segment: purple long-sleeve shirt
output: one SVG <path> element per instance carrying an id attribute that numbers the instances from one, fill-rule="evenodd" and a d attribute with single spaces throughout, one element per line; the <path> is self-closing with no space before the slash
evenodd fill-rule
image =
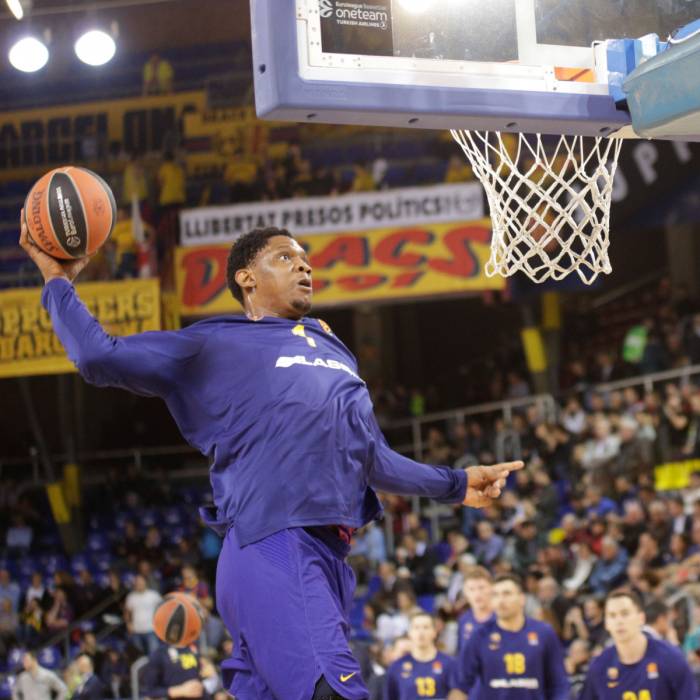
<path id="1" fill-rule="evenodd" d="M 446 503 L 459 503 L 465 498 L 467 479 L 465 471 L 419 464 L 391 450 L 376 423 L 367 387 L 358 374 L 355 357 L 324 323 L 308 317 L 300 321 L 271 317 L 254 322 L 241 315 L 207 319 L 179 331 L 143 333 L 126 337 L 109 337 L 79 299 L 70 282 L 56 278 L 45 285 L 41 300 L 69 357 L 87 381 L 98 386 L 112 386 L 163 399 L 186 440 L 211 460 L 210 474 L 216 512 L 212 519 L 220 531 L 232 525 L 242 546 L 287 527 L 333 524 L 358 527 L 381 515 L 382 510 L 373 488 L 401 494 L 427 496 Z"/>

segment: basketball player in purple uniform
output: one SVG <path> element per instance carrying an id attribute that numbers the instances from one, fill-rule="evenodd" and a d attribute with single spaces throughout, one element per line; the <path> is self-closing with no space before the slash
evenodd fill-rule
<path id="1" fill-rule="evenodd" d="M 613 641 L 613 646 L 608 647 L 591 663 L 580 700 L 697 700 L 698 694 L 696 683 L 688 663 L 680 650 L 667 642 L 643 633 L 645 618 L 641 601 L 635 592 L 622 589 L 612 592 L 607 596 L 605 608 L 605 626 Z"/>
<path id="2" fill-rule="evenodd" d="M 484 624 L 494 619 L 494 615 L 492 603 L 492 577 L 488 570 L 481 566 L 473 566 L 466 572 L 463 585 L 463 592 L 470 608 L 461 615 L 458 621 L 458 647 L 457 654 L 460 664 L 463 668 L 466 662 L 462 657 L 466 644 L 474 633 Z M 477 677 L 470 693 L 471 698 L 479 698 L 480 681 Z"/>
<path id="3" fill-rule="evenodd" d="M 496 618 L 487 622 L 474 632 L 460 654 L 460 664 L 458 672 L 460 694 L 458 690 L 452 693 L 450 700 L 466 695 L 471 700 L 569 700 L 569 685 L 564 666 L 561 645 L 553 629 L 548 624 L 528 618 L 524 615 L 525 597 L 521 581 L 513 575 L 501 575 L 495 581 L 491 592 Z M 481 684 L 477 695 L 473 692 L 477 678 Z"/>
<path id="4" fill-rule="evenodd" d="M 234 640 L 235 654 L 223 664 L 225 687 L 240 700 L 317 700 L 321 698 L 363 700 L 369 696 L 348 643 L 348 616 L 355 584 L 353 572 L 345 561 L 352 531 L 382 515 L 374 489 L 430 497 L 442 502 L 483 508 L 499 496 L 510 471 L 523 467 L 521 462 L 459 470 L 420 464 L 391 451 L 378 426 L 366 385 L 359 376 L 356 359 L 323 321 L 307 318 L 312 298 L 311 269 L 305 251 L 288 231 L 277 229 L 254 230 L 237 240 L 228 259 L 227 278 L 233 296 L 241 302 L 246 315 L 211 318 L 175 332 L 154 332 L 111 338 L 80 301 L 72 282 L 89 260 L 58 262 L 33 245 L 23 224 L 20 242 L 46 280 L 41 300 L 68 355 L 86 380 L 99 386 L 115 386 L 164 400 L 186 440 L 209 458 L 215 509 L 206 517 L 225 538 L 217 569 L 217 607 Z"/>
<path id="5" fill-rule="evenodd" d="M 458 652 L 461 651 L 472 635 L 479 627 L 494 618 L 492 603 L 492 577 L 488 570 L 480 566 L 473 566 L 465 573 L 463 585 L 463 592 L 470 608 L 460 616 L 458 622 Z"/>
<path id="6" fill-rule="evenodd" d="M 387 671 L 384 696 L 384 700 L 421 700 L 425 698 L 446 699 L 450 690 L 455 687 L 456 659 L 438 651 L 436 644 L 437 633 L 434 618 L 427 613 L 418 612 L 411 617 L 408 635 L 411 642 L 411 651 L 393 663 Z"/>

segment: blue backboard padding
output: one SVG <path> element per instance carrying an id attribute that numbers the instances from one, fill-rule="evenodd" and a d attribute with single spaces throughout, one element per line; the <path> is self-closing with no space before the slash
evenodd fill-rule
<path id="1" fill-rule="evenodd" d="M 607 49 L 607 59 L 609 75 L 609 86 L 611 94 L 616 103 L 626 99 L 626 95 L 623 88 L 623 83 L 625 79 L 636 66 L 636 53 L 635 48 L 636 40 L 632 39 L 621 39 L 609 42 Z"/>
<path id="2" fill-rule="evenodd" d="M 641 136 L 652 138 L 684 137 L 690 140 L 700 140 L 700 48 L 700 33 L 682 43 L 674 45 L 664 52 L 645 62 L 631 73 L 624 83 L 635 132 Z"/>
<path id="3" fill-rule="evenodd" d="M 256 0 L 251 6 L 256 111 L 259 117 L 271 120 L 445 129 L 456 128 L 549 133 L 578 133 L 593 136 L 610 133 L 629 124 L 629 114 L 624 109 L 618 109 L 611 95 L 581 95 L 547 92 L 499 90 L 494 78 L 494 89 L 480 90 L 397 84 L 374 84 L 362 82 L 359 70 L 357 83 L 303 80 L 299 75 L 295 4 L 294 0 Z"/>

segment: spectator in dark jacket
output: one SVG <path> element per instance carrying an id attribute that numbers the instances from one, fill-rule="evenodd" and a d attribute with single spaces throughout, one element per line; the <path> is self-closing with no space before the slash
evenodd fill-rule
<path id="1" fill-rule="evenodd" d="M 80 683 L 76 688 L 72 696 L 72 700 L 102 700 L 105 696 L 105 686 L 98 676 L 95 675 L 93 663 L 92 659 L 86 654 L 81 654 L 76 661 L 76 665 L 81 677 Z"/>

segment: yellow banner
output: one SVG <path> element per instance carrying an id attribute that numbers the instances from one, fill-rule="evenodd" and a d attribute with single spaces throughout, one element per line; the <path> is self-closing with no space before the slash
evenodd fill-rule
<path id="1" fill-rule="evenodd" d="M 666 463 L 655 467 L 655 489 L 659 491 L 678 490 L 686 488 L 690 483 L 690 478 L 691 474 L 700 471 L 700 460 L 696 459 L 691 459 L 685 461 Z"/>
<path id="2" fill-rule="evenodd" d="M 41 289 L 6 290 L 0 293 L 0 378 L 10 377 L 62 373 L 75 371 L 73 364 L 69 361 L 60 342 L 53 332 L 50 317 L 40 304 Z M 79 295 L 87 307 L 100 322 L 108 333 L 115 335 L 128 335 L 144 331 L 160 329 L 160 303 L 159 280 L 153 279 L 87 283 L 78 285 Z"/>
<path id="3" fill-rule="evenodd" d="M 315 306 L 350 304 L 366 301 L 419 297 L 441 294 L 504 289 L 503 277 L 485 277 L 484 266 L 488 258 L 491 233 L 490 219 L 465 223 L 381 229 L 358 233 L 302 236 L 298 240 L 306 248 L 313 270 Z M 188 316 L 235 312 L 241 310 L 226 287 L 226 263 L 230 244 L 178 249 L 176 258 L 177 284 L 181 315 Z"/>
<path id="4" fill-rule="evenodd" d="M 51 168 L 70 163 L 80 163 L 100 167 L 112 150 L 143 153 L 162 150 L 166 135 L 178 132 L 182 120 L 188 112 L 205 110 L 206 98 L 203 90 L 191 92 L 44 108 L 8 113 L 0 113 L 0 178 L 10 176 L 14 179 L 33 176 Z"/>

